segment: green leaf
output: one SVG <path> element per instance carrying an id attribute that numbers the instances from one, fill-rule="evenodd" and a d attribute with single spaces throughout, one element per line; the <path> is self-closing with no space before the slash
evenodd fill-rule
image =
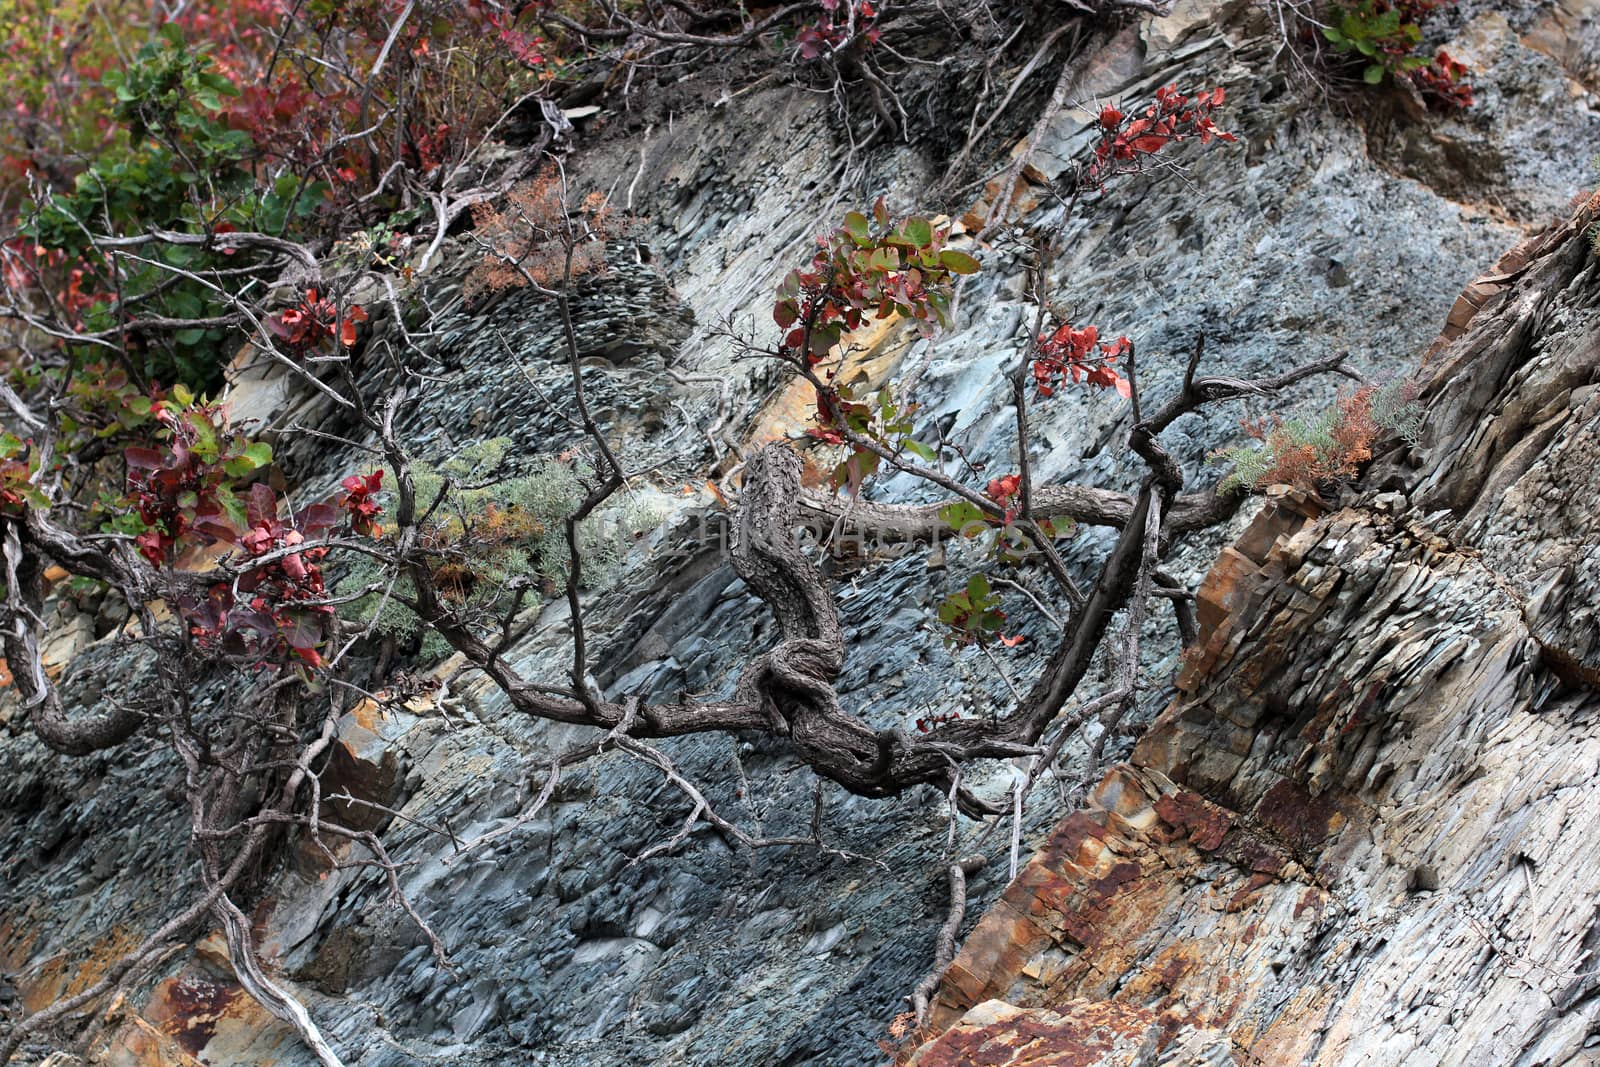
<path id="1" fill-rule="evenodd" d="M 966 594 L 975 604 L 987 598 L 990 592 L 990 587 L 987 577 L 982 573 L 971 575 L 966 587 Z"/>
<path id="2" fill-rule="evenodd" d="M 917 440 L 909 438 L 902 442 L 905 449 L 927 462 L 931 462 L 937 457 L 933 448 Z"/>
<path id="3" fill-rule="evenodd" d="M 269 443 L 261 441 L 255 441 L 246 446 L 242 453 L 242 457 L 251 461 L 255 468 L 262 468 L 270 465 L 273 459 L 273 449 Z"/>
<path id="4" fill-rule="evenodd" d="M 191 290 L 180 288 L 173 291 L 169 298 L 169 305 L 174 317 L 191 319 L 203 317 L 204 311 L 204 306 L 200 297 Z M 186 404 L 190 401 L 186 400 L 182 403 Z"/>
<path id="5" fill-rule="evenodd" d="M 869 240 L 870 235 L 870 226 L 869 221 L 864 214 L 852 210 L 844 216 L 844 229 L 854 238 L 859 241 Z"/>
<path id="6" fill-rule="evenodd" d="M 1384 73 L 1384 68 L 1378 64 L 1372 64 L 1367 67 L 1363 75 L 1363 80 L 1368 84 L 1376 85 L 1382 80 Z"/>
<path id="7" fill-rule="evenodd" d="M 204 340 L 205 330 L 197 328 L 188 328 L 175 331 L 174 338 L 179 344 L 192 347 L 200 344 Z"/>
<path id="8" fill-rule="evenodd" d="M 231 525 L 238 529 L 242 530 L 249 526 L 246 508 L 228 485 L 219 485 L 216 490 L 215 496 L 218 503 Z"/>
<path id="9" fill-rule="evenodd" d="M 974 257 L 956 250 L 946 250 L 939 254 L 940 264 L 952 273 L 960 275 L 969 275 L 978 273 L 982 266 Z"/>
<path id="10" fill-rule="evenodd" d="M 199 73 L 198 80 L 202 85 L 216 92 L 226 96 L 240 96 L 240 90 L 227 78 L 219 73 L 207 71 Z"/>
<path id="11" fill-rule="evenodd" d="M 906 219 L 901 228 L 902 235 L 915 246 L 920 247 L 930 244 L 932 240 L 932 227 L 926 220 L 919 218 Z"/>
<path id="12" fill-rule="evenodd" d="M 187 385 L 180 382 L 174 385 L 172 389 L 172 396 L 180 406 L 189 406 L 194 400 L 194 395 Z"/>
<path id="13" fill-rule="evenodd" d="M 970 502 L 959 501 L 943 507 L 938 513 L 939 517 L 953 532 L 960 533 L 967 531 L 967 536 L 976 536 L 979 531 L 975 527 L 984 523 L 984 513 Z"/>

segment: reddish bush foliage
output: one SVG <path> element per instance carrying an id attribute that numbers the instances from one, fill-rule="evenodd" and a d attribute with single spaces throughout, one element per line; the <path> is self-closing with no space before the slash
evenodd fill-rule
<path id="1" fill-rule="evenodd" d="M 329 550 L 324 544 L 297 551 L 295 547 L 331 534 L 345 514 L 353 533 L 376 537 L 381 509 L 375 499 L 384 472 L 348 478 L 336 505 L 316 503 L 282 520 L 277 495 L 263 482 L 254 482 L 240 499 L 235 484 L 271 463 L 272 451 L 265 443 L 248 441 L 228 424 L 219 405 L 195 400 L 179 386 L 176 398 L 155 401 L 150 407 L 165 444 L 161 448 L 133 447 L 126 449 L 129 501 L 145 529 L 134 538 L 141 554 L 154 566 L 173 565 L 184 548 L 222 543 L 261 563 L 243 569 L 233 583 L 214 583 L 202 598 L 182 597 L 177 606 L 191 636 L 204 648 L 261 665 L 279 665 L 292 658 L 313 668 L 323 662 L 319 650 L 330 630 L 334 608 L 320 602 L 326 592 L 319 564 Z M 0 467 L 0 487 L 6 471 Z"/>
<path id="2" fill-rule="evenodd" d="M 377 536 L 381 532 L 375 520 L 382 510 L 375 499 L 375 494 L 379 491 L 384 472 L 380 469 L 365 476 L 350 476 L 341 483 L 345 493 L 339 500 L 339 504 L 348 514 L 352 529 L 363 536 Z"/>
<path id="3" fill-rule="evenodd" d="M 299 305 L 268 317 L 264 322 L 270 332 L 294 354 L 303 355 L 336 336 L 345 347 L 353 346 L 357 339 L 358 324 L 368 318 L 364 309 L 356 305 L 348 306 L 342 316 L 335 302 L 319 296 L 318 290 L 310 289 Z"/>
<path id="4" fill-rule="evenodd" d="M 1094 148 L 1095 159 L 1086 175 L 1091 188 L 1102 188 L 1112 177 L 1141 170 L 1145 161 L 1170 145 L 1196 136 L 1203 145 L 1215 140 L 1231 142 L 1238 140 L 1235 135 L 1218 129 L 1211 117 L 1224 101 L 1225 90 L 1221 87 L 1202 91 L 1190 97 L 1178 92 L 1175 86 L 1170 85 L 1157 90 L 1155 100 L 1139 117 L 1131 117 L 1114 107 L 1104 107 L 1098 119 L 1099 139 Z"/>
<path id="5" fill-rule="evenodd" d="M 1465 65 L 1451 57 L 1444 49 L 1440 49 L 1429 66 L 1417 69 L 1410 76 L 1425 100 L 1432 106 L 1444 109 L 1463 109 L 1474 105 L 1473 88 L 1464 82 L 1466 71 Z"/>
<path id="6" fill-rule="evenodd" d="M 0 515 L 19 515 L 28 507 L 45 507 L 49 502 L 32 482 L 38 460 L 31 442 L 25 442 L 10 433 L 0 433 Z"/>
<path id="7" fill-rule="evenodd" d="M 1062 324 L 1053 331 L 1038 338 L 1037 354 L 1032 364 L 1032 371 L 1041 396 L 1052 396 L 1056 388 L 1070 379 L 1073 383 L 1083 381 L 1100 388 L 1114 388 L 1124 399 L 1131 395 L 1130 383 L 1116 371 L 1113 364 L 1132 350 L 1132 343 L 1128 337 L 1120 336 L 1109 342 L 1100 342 L 1098 329 L 1093 326 L 1075 330 L 1070 324 Z"/>
<path id="8" fill-rule="evenodd" d="M 856 42 L 869 46 L 881 40 L 881 32 L 875 23 L 878 12 L 871 0 L 819 0 L 823 13 L 815 22 L 803 27 L 795 38 L 801 58 L 811 60 L 836 52 Z"/>

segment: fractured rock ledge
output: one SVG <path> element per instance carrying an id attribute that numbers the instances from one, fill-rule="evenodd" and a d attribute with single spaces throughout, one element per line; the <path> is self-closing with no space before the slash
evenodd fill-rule
<path id="1" fill-rule="evenodd" d="M 927 1067 L 936 1063 L 1557 1064 L 1600 1063 L 1600 838 L 1591 831 L 1600 812 L 1600 635 L 1593 606 L 1600 600 L 1600 268 L 1585 236 L 1600 211 L 1600 198 L 1507 258 L 1424 367 L 1422 442 L 1381 455 L 1350 504 L 1320 517 L 1272 501 L 1200 592 L 1204 630 L 1173 701 L 1125 762 L 1103 777 L 1085 810 L 1069 815 L 976 927 L 944 978 L 932 1016 L 933 1037 L 909 1061 Z M 1198 1031 L 1226 1034 L 1227 1054 L 1183 1052 Z M 951 1059 L 955 1049 L 985 1050 L 983 1060 Z"/>

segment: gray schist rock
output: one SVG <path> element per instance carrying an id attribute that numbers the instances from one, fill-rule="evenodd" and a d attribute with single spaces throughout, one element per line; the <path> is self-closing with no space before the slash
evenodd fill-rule
<path id="1" fill-rule="evenodd" d="M 1201 588 L 1202 635 L 1172 701 L 1125 762 L 1104 776 L 1088 809 L 1067 818 L 977 927 L 947 975 L 934 1026 L 948 1029 L 911 1060 L 924 1067 L 957 1062 L 963 1049 L 990 1049 L 986 1063 L 1143 1063 L 1193 1029 L 1229 1035 L 1236 1064 L 1592 1064 L 1600 1041 L 1600 936 L 1595 901 L 1600 898 L 1600 636 L 1594 616 L 1600 555 L 1600 263 L 1590 246 L 1600 195 L 1572 218 L 1509 253 L 1489 276 L 1496 290 L 1446 337 L 1423 368 L 1423 433 L 1417 449 L 1395 442 L 1347 505 L 1330 511 L 1271 503 Z M 1142 1010 L 1164 1024 L 1146 1059 L 1110 1046 L 1094 1028 L 1050 1029 L 1062 1005 L 1107 1019 Z"/>
<path id="2" fill-rule="evenodd" d="M 1049 830 L 1064 810 L 1040 791 L 1027 838 L 1045 849 L 1016 892 L 1064 855 L 1086 864 L 1130 834 L 1156 835 L 1087 883 L 1099 900 L 1136 875 L 1157 894 L 1149 916 L 1097 941 L 1101 970 L 1067 993 L 1097 912 L 1033 956 L 1028 978 L 965 955 L 972 995 L 948 993 L 944 1015 L 1034 986 L 1063 990 L 1048 1009 L 1071 1023 L 1117 983 L 1139 1011 L 1099 1012 L 1106 1043 L 1215 1063 L 1219 1032 L 1286 1064 L 1321 1019 L 1348 1062 L 1397 1063 L 1432 1041 L 1583 1044 L 1593 971 L 1589 780 L 1599 751 L 1571 682 L 1532 683 L 1535 660 L 1592 664 L 1594 644 L 1575 623 L 1595 600 L 1588 456 L 1595 399 L 1571 371 L 1545 371 L 1562 385 L 1503 413 L 1495 404 L 1545 347 L 1462 369 L 1453 395 L 1430 401 L 1429 468 L 1395 467 L 1405 515 L 1366 509 L 1327 519 L 1280 560 L 1251 617 L 1285 635 L 1293 661 L 1227 660 L 1142 751 L 1172 751 L 1170 772 L 1120 771 L 1095 794 L 1103 814 L 1075 840 Z M 468 676 L 404 714 L 347 716 L 327 787 L 372 790 L 412 820 L 379 823 L 412 900 L 444 940 L 458 970 L 442 971 L 372 872 L 326 873 L 313 849 L 289 845 L 256 882 L 262 951 L 352 1065 L 877 1065 L 887 1025 L 929 964 L 943 904 L 944 811 L 936 796 L 873 801 L 827 793 L 827 840 L 883 863 L 846 862 L 804 849 L 744 853 L 702 830 L 673 855 L 630 862 L 675 832 L 687 809 L 652 770 L 612 756 L 564 778 L 549 810 L 518 826 L 552 754 L 577 740 L 573 729 L 516 719 L 492 690 Z M 1197 331 L 1208 334 L 1209 365 L 1249 378 L 1345 348 L 1364 372 L 1406 374 L 1469 275 L 1567 203 L 1600 146 L 1585 15 L 1570 1 L 1555 15 L 1463 4 L 1458 30 L 1472 39 L 1479 108 L 1417 128 L 1301 94 L 1274 65 L 1270 26 L 1249 5 L 1188 3 L 1117 38 L 1094 62 L 1085 98 L 1138 101 L 1158 85 L 1225 85 L 1239 146 L 1191 157 L 1187 181 L 1129 181 L 1068 229 L 1057 299 L 1140 341 L 1140 383 L 1157 396 L 1174 387 Z M 631 439 L 630 466 L 662 463 L 665 497 L 720 473 L 710 452 L 769 429 L 770 374 L 734 358 L 718 324 L 769 321 L 771 289 L 814 234 L 881 189 L 897 209 L 968 210 L 921 202 L 937 166 L 916 144 L 876 149 L 840 184 L 841 149 L 817 97 L 770 86 L 657 126 L 646 136 L 578 147 L 567 168 L 581 189 L 635 189 L 649 266 L 619 253 L 614 276 L 593 281 L 584 375 L 605 426 Z M 0 974 L 0 997 L 37 1007 L 59 996 L 187 899 L 186 815 L 162 787 L 177 771 L 156 742 L 77 762 L 50 755 L 32 738 L 14 701 L 0 706 Z M 773 640 L 771 621 L 681 507 L 629 564 L 647 591 L 589 596 L 596 678 L 612 692 L 714 691 Z M 522 453 L 557 451 L 576 435 L 539 392 L 560 396 L 553 311 L 520 293 L 472 310 L 452 298 L 471 257 L 462 249 L 427 283 L 442 314 L 405 358 L 434 373 L 408 430 L 435 460 L 482 438 L 509 435 Z M 1009 697 L 984 662 L 953 662 L 924 621 L 964 571 L 953 552 L 948 575 L 912 557 L 841 573 L 835 586 L 848 653 L 838 692 L 874 726 L 908 725 L 933 700 L 975 714 Z M 922 418 L 967 442 L 973 460 L 1010 469 L 1009 366 L 1031 321 L 1019 270 L 994 266 L 967 286 L 956 331 L 935 346 L 908 342 L 879 368 L 915 379 Z M 215 943 L 180 950 L 101 1033 L 105 1059 L 299 1066 L 307 1054 L 233 985 Z M 811 784 L 779 746 L 708 736 L 663 745 L 725 815 L 770 836 L 807 832 Z M 1109 481 L 1128 409 L 1102 396 L 1070 394 L 1036 410 L 1038 477 Z M 66 691 L 86 712 L 138 690 L 138 666 L 99 624 L 67 671 Z M 313 499 L 369 459 L 305 436 L 280 459 Z M 318 397 L 249 379 L 238 397 L 253 415 L 343 432 Z M 1194 476 L 1211 450 L 1238 441 L 1236 411 L 1187 419 L 1176 452 Z M 567 647 L 557 604 L 514 655 L 530 676 L 561 677 Z M 1065 111 L 1035 146 L 1029 173 L 1052 177 L 1085 143 L 1085 115 Z M 1576 298 L 1553 284 L 1527 310 L 1526 337 L 1578 329 Z M 1021 602 L 1012 617 L 1030 642 L 1009 655 L 1015 675 L 1034 671 L 1050 625 Z M 1153 613 L 1145 648 L 1156 679 L 1179 666 L 1169 614 Z M 465 858 L 417 824 L 504 834 Z M 1188 579 L 1206 571 L 1224 537 L 1197 538 L 1171 565 Z M 1274 400 L 1272 410 L 1316 411 L 1333 396 L 1331 381 Z M 995 900 L 1006 865 L 991 863 L 973 879 L 971 916 Z M 1547 438 L 1513 478 L 1516 441 Z M 1098 779 L 1084 746 L 1070 753 L 1075 774 Z M 394 381 L 376 358 L 365 369 L 376 393 Z M 1176 991 L 1185 1005 L 1173 1020 L 1150 1008 Z M 1154 877 L 1168 856 L 1193 878 Z M 1464 472 L 1506 475 L 1483 492 Z"/>

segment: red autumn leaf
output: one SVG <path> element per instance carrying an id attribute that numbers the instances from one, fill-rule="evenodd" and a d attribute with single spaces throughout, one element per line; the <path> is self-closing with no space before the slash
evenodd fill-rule
<path id="1" fill-rule="evenodd" d="M 986 494 L 998 503 L 1004 503 L 1006 499 L 1018 492 L 1020 488 L 1020 475 L 1012 474 L 991 480 L 987 485 Z"/>
<path id="2" fill-rule="evenodd" d="M 276 520 L 278 506 L 276 495 L 269 486 L 261 482 L 255 482 L 249 489 L 246 501 L 247 521 L 252 528 Z"/>

